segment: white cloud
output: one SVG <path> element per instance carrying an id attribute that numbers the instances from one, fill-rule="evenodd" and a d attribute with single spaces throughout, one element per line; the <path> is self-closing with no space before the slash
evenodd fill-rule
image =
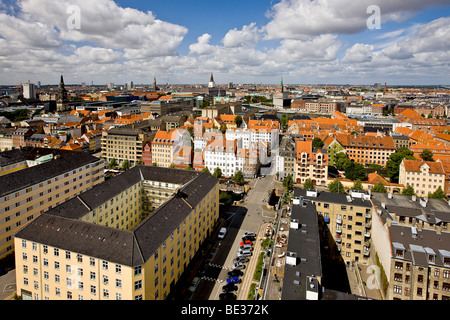
<path id="1" fill-rule="evenodd" d="M 202 34 L 204 35 L 199 36 L 196 43 L 189 45 L 190 53 L 194 54 L 203 55 L 209 55 L 214 53 L 216 49 L 215 50 L 215 46 L 209 44 L 210 38 L 211 40 L 211 35 L 207 33 Z"/>
<path id="2" fill-rule="evenodd" d="M 361 43 L 357 43 L 353 45 L 353 46 L 346 50 L 345 56 L 343 57 L 341 61 L 347 63 L 356 63 L 367 62 L 371 61 L 372 57 L 372 53 L 374 48 L 372 45 L 363 44 Z"/>
<path id="3" fill-rule="evenodd" d="M 225 36 L 222 41 L 225 47 L 235 47 L 247 45 L 253 45 L 257 43 L 260 37 L 258 29 L 255 23 L 250 23 L 252 24 L 244 26 L 240 31 L 235 28 L 229 31 Z"/>
<path id="4" fill-rule="evenodd" d="M 339 34 L 352 34 L 363 31 L 367 29 L 367 20 L 373 15 L 372 11 L 367 12 L 368 6 L 375 5 L 380 8 L 380 13 L 381 23 L 392 21 L 400 22 L 410 17 L 415 13 L 424 8 L 432 5 L 447 4 L 445 0 L 417 0 L 403 1 L 381 0 L 360 0 L 356 1 L 350 0 L 281 0 L 279 3 L 275 4 L 269 14 L 271 20 L 265 27 L 267 39 L 280 39 L 284 38 L 297 39 L 305 35 L 318 35 L 326 33 Z"/>

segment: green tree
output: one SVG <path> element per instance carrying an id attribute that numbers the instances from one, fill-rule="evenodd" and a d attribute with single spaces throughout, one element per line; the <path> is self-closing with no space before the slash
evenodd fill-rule
<path id="1" fill-rule="evenodd" d="M 347 162 L 350 161 L 350 160 L 346 154 L 342 152 L 335 154 L 334 161 L 334 165 L 337 169 L 341 171 L 344 170 L 344 167 Z"/>
<path id="2" fill-rule="evenodd" d="M 352 189 L 357 190 L 364 190 L 362 184 L 360 180 L 356 180 L 358 181 L 355 181 L 353 186 Z"/>
<path id="3" fill-rule="evenodd" d="M 413 186 L 409 185 L 407 186 L 402 190 L 402 194 L 404 195 L 408 195 L 410 196 L 415 195 L 415 191 Z"/>
<path id="4" fill-rule="evenodd" d="M 229 205 L 233 204 L 233 199 L 232 195 L 226 192 L 220 192 L 219 197 L 219 202 L 221 202 L 225 204 L 225 205 Z"/>
<path id="5" fill-rule="evenodd" d="M 129 160 L 125 160 L 122 164 L 122 168 L 123 170 L 127 170 L 131 167 L 130 166 Z"/>
<path id="6" fill-rule="evenodd" d="M 291 117 L 291 115 L 283 114 L 280 119 L 280 123 L 281 127 L 286 128 L 288 125 L 288 123 Z"/>
<path id="7" fill-rule="evenodd" d="M 189 165 L 184 169 L 188 171 L 192 171 L 195 169 L 191 168 L 193 167 Z"/>
<path id="8" fill-rule="evenodd" d="M 317 148 L 319 149 L 323 147 L 324 146 L 324 142 L 318 137 L 317 137 L 315 138 L 314 138 L 312 142 L 312 146 L 313 148 Z"/>
<path id="9" fill-rule="evenodd" d="M 243 185 L 245 181 L 244 178 L 244 177 L 241 171 L 240 170 L 236 172 L 231 179 L 233 181 L 239 185 Z"/>
<path id="10" fill-rule="evenodd" d="M 413 160 L 417 159 L 413 156 L 413 152 L 405 147 L 401 147 L 389 156 L 389 158 L 386 164 L 386 168 L 387 174 L 390 178 L 391 182 L 393 182 L 397 183 L 399 178 L 399 167 L 403 159 L 412 160 Z"/>
<path id="11" fill-rule="evenodd" d="M 420 154 L 420 157 L 425 161 L 434 161 L 433 157 L 433 153 L 432 151 L 428 149 L 424 149 Z"/>
<path id="12" fill-rule="evenodd" d="M 443 190 L 442 189 L 440 185 L 437 190 L 435 192 L 427 194 L 429 198 L 438 199 L 447 199 L 447 197 Z"/>
<path id="13" fill-rule="evenodd" d="M 114 158 L 112 158 L 109 163 L 108 166 L 109 169 L 111 169 L 115 168 L 118 164 L 116 159 Z"/>
<path id="14" fill-rule="evenodd" d="M 227 128 L 228 127 L 224 124 L 222 124 L 219 129 L 223 135 L 224 133 L 225 135 Z"/>
<path id="15" fill-rule="evenodd" d="M 337 178 L 334 180 L 328 186 L 328 191 L 332 193 L 346 193 L 345 187 L 342 184 L 338 178 Z"/>
<path id="16" fill-rule="evenodd" d="M 242 117 L 239 115 L 237 115 L 234 120 L 236 125 L 237 125 L 237 126 L 239 129 L 243 121 Z"/>
<path id="17" fill-rule="evenodd" d="M 360 180 L 362 181 L 367 180 L 367 174 L 365 169 L 363 165 L 352 160 L 345 162 L 344 166 L 345 176 L 347 179 L 354 180 Z"/>
<path id="18" fill-rule="evenodd" d="M 308 189 L 315 189 L 315 185 L 314 184 L 310 178 L 308 178 L 305 182 L 303 186 L 305 190 Z"/>
<path id="19" fill-rule="evenodd" d="M 217 178 L 215 179 L 220 179 L 222 176 L 222 172 L 220 168 L 218 167 L 214 170 L 213 177 Z"/>
<path id="20" fill-rule="evenodd" d="M 294 185 L 294 183 L 292 175 L 289 175 L 284 178 L 282 183 L 284 187 L 288 189 L 292 189 Z"/>
<path id="21" fill-rule="evenodd" d="M 169 168 L 175 168 L 174 164 L 172 162 L 169 166 Z"/>
<path id="22" fill-rule="evenodd" d="M 383 193 L 387 193 L 387 191 L 385 187 L 381 181 L 378 181 L 371 190 L 372 192 Z"/>
<path id="23" fill-rule="evenodd" d="M 208 168 L 209 167 L 206 167 L 202 169 L 202 172 L 207 172 L 205 173 L 211 174 Z"/>

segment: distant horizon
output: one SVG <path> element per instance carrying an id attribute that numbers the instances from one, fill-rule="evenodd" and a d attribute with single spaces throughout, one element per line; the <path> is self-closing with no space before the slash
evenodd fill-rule
<path id="1" fill-rule="evenodd" d="M 319 83 L 315 84 L 307 83 L 283 83 L 283 87 L 290 86 L 309 86 L 316 87 L 314 86 L 347 87 L 372 87 L 377 83 L 367 84 L 349 84 L 327 83 Z M 450 84 L 386 84 L 386 88 L 390 88 L 397 87 L 395 88 L 425 87 L 429 88 L 436 87 L 449 87 L 450 90 Z M 95 83 L 91 84 L 85 83 L 66 83 L 65 81 L 65 86 L 85 86 L 89 87 L 94 86 L 106 86 L 111 83 L 115 86 L 126 86 L 126 83 L 120 83 L 108 82 L 103 84 L 101 83 Z M 251 85 L 260 86 L 280 86 L 280 83 L 243 83 L 229 82 L 234 85 L 245 86 Z M 169 86 L 203 86 L 207 87 L 208 83 L 168 83 Z M 134 87 L 139 86 L 153 86 L 153 83 L 136 83 L 132 82 Z M 0 84 L 0 87 L 14 87 L 19 86 L 16 84 Z M 44 84 L 41 83 L 41 87 L 46 86 L 58 86 L 60 82 L 52 84 L 48 83 Z M 229 83 L 216 83 L 215 86 L 228 86 Z M 157 86 L 165 86 L 167 83 L 157 83 Z M 379 90 L 384 89 L 385 84 L 380 82 L 381 87 Z M 35 85 L 37 83 L 30 82 Z"/>

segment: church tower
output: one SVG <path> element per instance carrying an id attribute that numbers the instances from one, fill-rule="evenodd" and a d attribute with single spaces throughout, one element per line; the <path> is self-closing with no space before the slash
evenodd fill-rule
<path id="1" fill-rule="evenodd" d="M 63 112 L 68 110 L 69 109 L 68 102 L 68 98 L 67 91 L 65 88 L 63 77 L 61 74 L 61 76 L 58 90 L 57 97 L 57 111 L 59 112 Z"/>
<path id="2" fill-rule="evenodd" d="M 215 83 L 213 78 L 213 74 L 211 72 L 210 82 L 209 80 L 208 86 L 209 88 L 213 88 L 215 87 Z"/>

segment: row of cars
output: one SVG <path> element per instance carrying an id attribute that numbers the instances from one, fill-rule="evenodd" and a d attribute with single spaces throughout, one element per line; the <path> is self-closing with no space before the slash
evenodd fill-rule
<path id="1" fill-rule="evenodd" d="M 233 292 L 238 290 L 237 284 L 242 283 L 240 278 L 243 274 L 243 270 L 245 267 L 245 263 L 249 261 L 251 255 L 253 250 L 253 241 L 255 240 L 256 234 L 253 232 L 245 232 L 242 236 L 242 240 L 240 243 L 239 249 L 237 253 L 237 257 L 233 261 L 233 269 L 228 272 L 227 284 L 222 287 L 222 292 L 219 296 L 219 300 L 235 300 L 236 296 Z"/>

